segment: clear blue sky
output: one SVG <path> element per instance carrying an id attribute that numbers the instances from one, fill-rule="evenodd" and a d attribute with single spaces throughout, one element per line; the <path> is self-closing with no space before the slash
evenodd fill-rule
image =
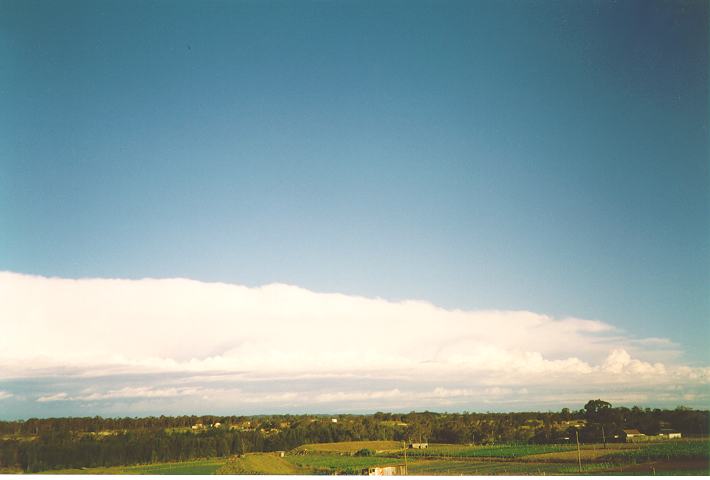
<path id="1" fill-rule="evenodd" d="M 66 277 L 181 277 L 256 285 L 279 281 L 319 291 L 428 300 L 449 308 L 525 309 L 553 315 L 598 319 L 646 336 L 668 337 L 683 344 L 689 362 L 706 363 L 710 323 L 710 193 L 708 2 L 490 1 L 73 1 L 0 0 L 0 270 Z"/>

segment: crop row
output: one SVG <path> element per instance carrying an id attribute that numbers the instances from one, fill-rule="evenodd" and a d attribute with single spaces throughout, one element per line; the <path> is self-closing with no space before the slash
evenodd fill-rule
<path id="1" fill-rule="evenodd" d="M 418 457 L 487 457 L 514 458 L 529 455 L 555 452 L 572 451 L 574 447 L 567 445 L 539 445 L 517 444 L 509 444 L 507 445 L 483 446 L 434 446 L 427 449 L 415 450 L 411 450 L 407 452 L 408 455 Z"/>
<path id="2" fill-rule="evenodd" d="M 710 443 L 707 441 L 679 441 L 677 442 L 659 443 L 640 446 L 640 449 L 629 449 L 613 453 L 603 457 L 604 460 L 619 461 L 635 461 L 683 459 L 710 459 Z"/>

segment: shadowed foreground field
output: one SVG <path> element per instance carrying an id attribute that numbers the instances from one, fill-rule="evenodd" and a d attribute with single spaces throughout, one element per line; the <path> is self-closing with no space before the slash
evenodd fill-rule
<path id="1" fill-rule="evenodd" d="M 133 475 L 145 474 L 156 475 L 204 475 L 215 474 L 219 468 L 225 464 L 225 459 L 221 458 L 210 459 L 181 462 L 159 463 L 146 465 L 103 467 L 79 469 L 72 469 L 52 470 L 41 472 L 43 474 L 110 474 Z"/>
<path id="2" fill-rule="evenodd" d="M 426 450 L 407 450 L 406 464 L 409 475 L 576 475 L 580 474 L 595 475 L 710 475 L 710 443 L 706 440 L 683 440 L 645 444 L 611 444 L 606 447 L 598 444 L 583 445 L 579 456 L 582 462 L 581 473 L 576 449 L 567 445 L 512 445 L 476 446 L 433 444 Z M 162 463 L 122 467 L 53 470 L 40 473 L 83 474 L 268 474 L 276 475 L 309 474 L 359 474 L 368 467 L 402 465 L 406 462 L 400 442 L 364 441 L 304 445 L 282 455 L 275 453 L 254 453 L 228 458 L 217 458 L 177 463 Z"/>

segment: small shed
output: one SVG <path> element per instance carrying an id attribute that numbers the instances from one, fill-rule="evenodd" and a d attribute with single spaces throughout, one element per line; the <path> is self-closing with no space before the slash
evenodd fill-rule
<path id="1" fill-rule="evenodd" d="M 646 435 L 642 433 L 636 429 L 622 429 L 622 435 L 626 442 L 631 442 L 640 441 L 645 439 Z"/>
<path id="2" fill-rule="evenodd" d="M 411 443 L 409 444 L 409 448 L 414 449 L 424 449 L 428 448 L 428 443 L 424 442 L 422 443 Z"/>

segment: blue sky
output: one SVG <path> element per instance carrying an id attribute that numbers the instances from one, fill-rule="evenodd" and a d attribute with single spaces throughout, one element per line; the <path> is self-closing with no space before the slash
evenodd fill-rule
<path id="1" fill-rule="evenodd" d="M 0 194 L 0 271 L 64 278 L 185 278 L 255 287 L 278 282 L 309 290 L 391 300 L 420 299 L 447 309 L 529 311 L 560 319 L 571 317 L 610 324 L 626 337 L 667 339 L 675 345 L 676 361 L 696 368 L 710 365 L 707 344 L 710 337 L 710 180 L 708 3 L 699 2 L 332 1 L 0 1 Z"/>

